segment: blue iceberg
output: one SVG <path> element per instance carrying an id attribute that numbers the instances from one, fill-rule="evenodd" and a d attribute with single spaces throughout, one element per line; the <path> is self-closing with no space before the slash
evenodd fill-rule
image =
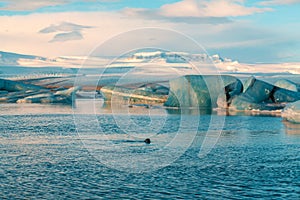
<path id="1" fill-rule="evenodd" d="M 290 90 L 278 87 L 264 81 L 258 80 L 254 77 L 252 77 L 247 80 L 245 84 L 243 93 L 233 98 L 229 108 L 235 110 L 265 110 L 269 111 L 274 110 L 279 110 L 285 107 L 285 103 L 294 102 L 300 100 L 300 92 L 297 92 Z"/>
<path id="2" fill-rule="evenodd" d="M 289 80 L 284 79 L 276 81 L 274 85 L 280 88 L 281 88 L 292 91 L 297 92 L 299 92 L 300 87 L 299 84 L 293 82 Z"/>
<path id="3" fill-rule="evenodd" d="M 232 76 L 224 75 L 187 75 L 171 80 L 170 83 L 170 90 L 168 98 L 164 105 L 168 107 L 181 107 L 185 108 L 192 107 L 197 107 L 205 109 L 209 109 L 217 107 L 217 103 L 218 99 L 222 99 L 226 102 L 230 101 L 234 96 L 239 94 L 242 92 L 243 88 L 242 84 L 240 80 Z"/>

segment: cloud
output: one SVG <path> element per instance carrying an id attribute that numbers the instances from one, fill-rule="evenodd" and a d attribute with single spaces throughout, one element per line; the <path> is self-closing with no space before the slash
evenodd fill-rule
<path id="1" fill-rule="evenodd" d="M 91 26 L 85 26 L 67 22 L 63 22 L 58 25 L 51 24 L 51 25 L 47 27 L 40 30 L 39 33 L 44 33 L 42 34 L 61 32 L 54 36 L 52 40 L 48 41 L 51 42 L 63 42 L 73 40 L 79 40 L 83 39 L 83 37 L 81 32 L 83 29 L 94 28 Z"/>
<path id="2" fill-rule="evenodd" d="M 10 0 L 12 1 L 5 0 L 1 0 L 0 2 L 4 3 L 5 5 L 1 7 L 0 6 L 0 10 L 19 11 L 31 11 L 35 10 L 39 8 L 45 7 L 52 6 L 62 5 L 70 2 L 70 0 L 60 0 L 56 1 L 50 0 L 30 0 L 32 1 L 24 0 Z"/>
<path id="3" fill-rule="evenodd" d="M 126 8 L 121 12 L 125 15 L 131 17 L 137 17 L 146 19 L 151 20 L 159 20 L 175 22 L 193 23 L 200 24 L 220 24 L 232 22 L 232 20 L 228 18 L 233 17 L 251 15 L 257 13 L 261 13 L 271 11 L 273 10 L 271 8 L 263 7 L 248 7 L 244 5 L 244 0 L 184 0 L 174 3 L 162 5 L 159 9 L 133 8 Z"/>
<path id="4" fill-rule="evenodd" d="M 111 2 L 115 2 L 120 0 L 0 0 L 0 3 L 4 3 L 4 6 L 0 6 L 0 10 L 15 11 L 32 11 L 36 10 L 40 8 L 52 6 L 57 6 L 67 4 L 74 2 L 107 2 L 105 3 Z"/>
<path id="5" fill-rule="evenodd" d="M 251 15 L 257 13 L 261 13 L 266 12 L 272 10 L 270 8 L 248 7 L 244 5 L 244 0 L 210 0 L 212 1 L 204 0 L 182 0 L 182 1 L 170 4 L 166 4 L 161 7 L 159 12 L 162 16 L 173 17 L 231 17 Z"/>
<path id="6" fill-rule="evenodd" d="M 290 44 L 294 42 L 299 42 L 300 27 L 298 21 L 293 24 L 289 23 L 283 27 L 281 23 L 279 26 L 258 25 L 249 20 L 234 20 L 229 23 L 212 24 L 208 23 L 180 23 L 174 20 L 151 20 L 140 17 L 129 17 L 119 12 L 62 12 L 60 13 L 36 13 L 27 15 L 5 16 L 0 16 L 0 21 L 1 27 L 0 31 L 1 45 L 1 50 L 6 51 L 50 57 L 65 56 L 88 56 L 96 48 L 117 35 L 130 30 L 147 27 L 165 28 L 169 30 L 175 30 L 184 34 L 193 39 L 205 47 L 210 54 L 219 53 L 223 56 L 244 61 L 246 60 L 250 62 L 269 60 L 272 58 L 277 63 L 276 56 L 279 52 L 284 52 L 288 49 L 292 52 L 299 54 L 299 45 L 296 47 Z M 182 41 L 164 34 L 158 42 L 158 46 L 164 41 L 169 42 L 169 50 L 182 51 L 186 49 L 192 52 L 197 52 L 197 49 L 192 49 L 184 45 Z M 115 51 L 122 51 L 119 49 L 130 47 L 131 43 L 125 40 L 121 43 L 114 46 Z M 65 22 L 75 24 L 74 29 L 66 29 L 65 26 L 59 26 Z M 80 29 L 78 35 L 78 27 L 87 25 L 93 27 Z M 40 33 L 41 30 L 51 27 L 51 29 L 43 32 L 50 32 L 48 33 Z M 192 19 L 203 20 L 200 16 Z M 299 61 L 299 57 L 295 57 L 294 59 Z M 171 19 L 176 19 L 176 17 L 168 17 Z M 183 17 L 178 17 L 178 19 L 186 19 Z M 132 37 L 137 38 L 134 34 Z M 154 38 L 158 37 L 150 35 Z M 247 51 L 251 48 L 251 52 Z"/>
<path id="7" fill-rule="evenodd" d="M 73 32 L 62 33 L 56 34 L 52 40 L 49 42 L 63 42 L 73 40 L 79 40 L 83 39 L 83 38 L 82 34 L 78 31 L 71 31 Z"/>
<path id="8" fill-rule="evenodd" d="M 58 25 L 53 25 L 53 24 L 39 31 L 41 33 L 49 33 L 61 31 L 65 32 L 74 31 L 81 31 L 83 29 L 90 28 L 94 28 L 91 26 L 85 26 L 72 23 L 67 22 L 63 22 Z"/>
<path id="9" fill-rule="evenodd" d="M 68 55 L 79 55 L 77 56 L 87 55 L 96 47 L 107 40 L 120 33 L 143 27 L 157 27 L 172 28 L 172 23 L 154 21 L 137 18 L 129 18 L 117 12 L 61 12 L 59 13 L 35 13 L 26 15 L 4 16 L 0 16 L 0 21 L 1 27 L 0 31 L 1 45 L 1 50 L 5 51 L 44 56 L 47 57 L 54 57 Z M 83 28 L 80 32 L 83 37 L 82 39 L 57 41 L 55 39 L 55 35 L 63 33 L 69 33 L 73 31 L 60 31 L 48 33 L 40 33 L 40 31 L 52 25 L 57 26 L 63 22 L 71 22 L 74 24 L 83 26 L 87 25 L 94 28 Z M 116 45 L 116 49 L 121 48 Z"/>
<path id="10" fill-rule="evenodd" d="M 265 6 L 281 5 L 287 5 L 300 3 L 300 0 L 265 0 L 267 1 L 263 1 L 258 4 Z"/>
<path id="11" fill-rule="evenodd" d="M 141 18 L 149 20 L 158 20 L 170 22 L 184 23 L 193 24 L 217 24 L 228 23 L 232 21 L 226 17 L 209 17 L 201 16 L 203 17 L 195 16 L 166 16 L 162 15 L 160 10 L 156 10 L 133 8 L 127 8 L 123 10 L 122 9 L 121 13 L 129 17 L 134 18 Z"/>

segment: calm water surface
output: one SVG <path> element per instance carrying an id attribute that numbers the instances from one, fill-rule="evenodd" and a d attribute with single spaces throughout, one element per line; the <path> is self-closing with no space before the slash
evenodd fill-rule
<path id="1" fill-rule="evenodd" d="M 189 148 L 174 162 L 164 168 L 153 171 L 141 173 L 131 173 L 114 169 L 99 160 L 80 136 L 87 133 L 80 133 L 75 124 L 72 109 L 68 107 L 45 105 L 30 105 L 0 104 L 0 199 L 121 199 L 191 199 L 195 198 L 206 199 L 250 199 L 254 198 L 277 199 L 300 199 L 300 129 L 298 125 L 282 122 L 281 118 L 268 116 L 226 116 L 222 133 L 216 145 L 211 152 L 202 158 L 197 157 L 207 129 L 207 122 L 211 115 L 201 115 L 198 133 Z M 120 127 L 113 121 L 114 117 L 108 110 L 98 108 L 96 118 L 101 124 L 107 140 L 103 140 L 97 151 L 110 155 L 113 160 L 119 155 L 124 158 L 129 158 L 140 153 L 145 153 L 162 149 L 173 132 L 177 130 L 181 115 L 166 112 L 159 109 L 155 111 L 155 120 L 166 121 L 156 136 L 153 136 L 153 144 L 147 145 L 128 137 Z M 142 112 L 131 117 L 136 123 L 145 126 L 150 123 L 148 115 Z M 76 115 L 91 116 L 92 111 L 78 106 Z M 195 115 L 187 115 L 190 120 L 194 121 Z M 109 146 L 114 143 L 114 152 Z M 179 150 L 180 146 L 172 149 Z M 125 162 L 120 158 L 120 163 Z"/>

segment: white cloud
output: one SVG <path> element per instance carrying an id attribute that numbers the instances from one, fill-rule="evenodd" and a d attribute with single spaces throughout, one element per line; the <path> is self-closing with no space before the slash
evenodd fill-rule
<path id="1" fill-rule="evenodd" d="M 1 45 L 1 50 L 6 51 L 50 57 L 65 56 L 85 56 L 90 54 L 95 48 L 116 35 L 134 29 L 152 27 L 171 29 L 184 33 L 208 49 L 212 48 L 217 53 L 227 50 L 234 49 L 228 57 L 237 58 L 243 48 L 244 56 L 255 60 L 257 55 L 268 57 L 270 53 L 273 55 L 280 50 L 282 46 L 291 47 L 291 51 L 297 49 L 290 46 L 288 42 L 298 41 L 299 30 L 293 29 L 289 26 L 286 28 L 281 28 L 270 26 L 264 28 L 246 21 L 233 21 L 230 23 L 221 23 L 217 24 L 207 23 L 179 23 L 174 16 L 171 20 L 152 19 L 151 20 L 140 17 L 130 17 L 122 13 L 110 12 L 67 12 L 63 13 L 39 13 L 20 16 L 0 16 L 0 21 L 1 27 L 0 31 Z M 173 38 L 169 35 L 162 35 L 158 43 L 167 41 L 171 50 L 182 51 L 186 48 L 184 43 L 180 40 Z M 131 44 L 124 40 L 113 47 L 118 50 Z M 41 34 L 39 31 L 43 29 L 50 34 Z M 248 47 L 251 47 L 253 51 L 247 54 Z M 74 25 L 68 26 L 61 22 L 67 22 Z M 260 52 L 261 47 L 267 49 L 265 52 Z M 83 27 L 94 27 L 80 29 L 81 25 Z M 187 19 L 182 16 L 177 19 Z M 280 45 L 273 44 L 281 41 Z M 299 27 L 297 23 L 294 27 Z M 137 37 L 133 35 L 133 40 Z M 63 41 L 69 41 L 62 44 Z M 45 27 L 50 28 L 45 30 Z M 286 39 L 289 41 L 282 41 Z M 51 26 L 47 25 L 54 24 Z"/>
<path id="2" fill-rule="evenodd" d="M 50 6 L 54 6 L 67 4 L 69 3 L 82 1 L 85 2 L 115 2 L 120 0 L 0 0 L 0 3 L 4 3 L 5 5 L 1 7 L 0 6 L 0 10 L 19 11 L 33 11 L 37 9 Z"/>
<path id="3" fill-rule="evenodd" d="M 174 22 L 178 23 L 199 24 L 219 24 L 228 23 L 232 21 L 226 17 L 212 17 L 200 16 L 202 17 L 196 16 L 166 16 L 161 13 L 161 10 L 139 9 L 141 8 L 127 8 L 123 10 L 122 9 L 121 13 L 129 17 L 134 18 L 141 18 L 149 20 L 156 20 Z"/>
<path id="4" fill-rule="evenodd" d="M 63 22 L 57 25 L 52 24 L 49 26 L 39 31 L 41 33 L 49 33 L 63 31 L 63 32 L 80 31 L 83 29 L 90 28 L 92 28 L 92 26 L 85 26 L 72 23 L 67 22 Z"/>
<path id="5" fill-rule="evenodd" d="M 228 17 L 243 16 L 270 11 L 272 10 L 270 8 L 248 7 L 244 5 L 244 0 L 210 0 L 212 1 L 204 0 L 182 0 L 182 1 L 170 4 L 163 5 L 160 9 L 160 14 L 164 16 L 171 17 Z"/>
<path id="6" fill-rule="evenodd" d="M 267 1 L 263 1 L 258 4 L 266 6 L 279 5 L 284 5 L 295 4 L 300 3 L 300 0 L 265 0 Z"/>
<path id="7" fill-rule="evenodd" d="M 68 55 L 87 55 L 96 47 L 105 41 L 117 34 L 134 29 L 146 27 L 156 27 L 173 28 L 171 23 L 153 21 L 136 18 L 136 19 L 129 18 L 119 13 L 103 12 L 65 12 L 63 13 L 37 13 L 28 15 L 6 16 L 0 16 L 0 21 L 1 27 L 0 31 L 1 45 L 1 50 L 6 51 L 52 57 Z M 42 34 L 38 32 L 50 24 L 61 27 L 59 29 L 67 30 L 65 26 L 59 26 L 62 21 L 67 21 L 77 25 L 93 27 L 94 28 L 85 29 L 81 30 L 83 38 L 79 40 L 74 40 L 63 43 L 63 45 L 57 42 L 57 38 L 53 38 L 53 34 Z M 65 39 L 68 37 L 75 38 L 74 33 L 71 34 L 63 35 L 56 36 Z M 68 33 L 73 31 L 58 31 L 54 34 Z M 67 40 L 59 40 L 63 42 Z M 76 38 L 79 38 L 78 33 Z M 116 46 L 115 48 L 120 48 Z"/>
<path id="8" fill-rule="evenodd" d="M 73 40 L 79 40 L 83 39 L 83 37 L 81 32 L 85 29 L 92 28 L 92 26 L 85 26 L 67 22 L 63 22 L 58 25 L 51 24 L 51 25 L 39 31 L 39 33 L 47 34 L 50 33 L 57 33 L 50 42 L 63 42 Z"/>
<path id="9" fill-rule="evenodd" d="M 126 8 L 122 10 L 122 13 L 127 16 L 134 18 L 142 18 L 150 20 L 159 20 L 180 23 L 207 24 L 220 24 L 232 22 L 231 17 L 243 16 L 272 11 L 272 8 L 262 7 L 249 7 L 244 5 L 245 0 L 183 0 L 178 2 L 169 4 L 165 4 L 158 9 L 134 8 Z"/>
<path id="10" fill-rule="evenodd" d="M 24 0 L 10 0 L 12 1 L 5 0 L 1 0 L 0 2 L 2 2 L 6 4 L 5 6 L 1 7 L 0 6 L 0 10 L 20 11 L 30 11 L 35 10 L 39 8 L 50 6 L 53 6 L 65 4 L 71 1 L 69 0 L 59 0 L 55 1 L 51 0 L 30 0 L 32 1 Z"/>
<path id="11" fill-rule="evenodd" d="M 71 31 L 73 32 L 60 33 L 56 34 L 52 40 L 49 42 L 63 42 L 73 40 L 79 40 L 83 39 L 83 38 L 82 34 L 78 31 Z"/>

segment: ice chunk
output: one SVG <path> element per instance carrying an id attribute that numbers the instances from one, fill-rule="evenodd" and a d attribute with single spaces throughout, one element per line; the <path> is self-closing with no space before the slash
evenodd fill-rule
<path id="1" fill-rule="evenodd" d="M 283 79 L 281 80 L 276 81 L 274 85 L 280 88 L 286 89 L 291 91 L 298 92 L 299 85 L 293 82 L 288 80 Z"/>
<path id="2" fill-rule="evenodd" d="M 58 91 L 54 93 L 50 90 L 46 88 L 39 86 L 30 84 L 22 83 L 24 82 L 14 81 L 10 80 L 0 79 L 0 102 L 9 103 L 62 103 L 66 104 L 65 103 L 69 104 L 73 102 L 74 100 L 76 91 L 80 89 L 79 87 L 74 87 L 66 90 L 60 91 Z"/>
<path id="3" fill-rule="evenodd" d="M 290 90 L 279 88 L 274 91 L 273 98 L 274 102 L 278 103 L 283 102 L 294 102 L 300 100 L 300 92 L 295 92 Z"/>
<path id="4" fill-rule="evenodd" d="M 17 99 L 17 103 L 56 103 L 67 104 L 71 104 L 73 103 L 75 99 L 75 95 L 76 91 L 80 89 L 79 87 L 73 87 L 66 90 L 59 91 L 55 93 L 49 93 L 51 92 L 39 94 L 25 97 L 18 100 Z"/>
<path id="5" fill-rule="evenodd" d="M 170 81 L 170 90 L 169 95 L 167 101 L 164 105 L 170 107 L 197 107 L 209 109 L 217 107 L 217 100 L 220 95 L 225 99 L 229 99 L 233 95 L 239 94 L 242 90 L 242 85 L 240 81 L 236 78 L 232 76 L 222 75 L 187 75 L 174 79 Z"/>
<path id="6" fill-rule="evenodd" d="M 233 98 L 230 105 L 230 109 L 237 110 L 275 110 L 282 109 L 284 105 L 280 104 L 275 104 L 280 102 L 275 102 L 274 97 L 274 92 L 278 90 L 278 88 L 266 82 L 257 79 L 253 77 L 250 77 L 246 82 L 245 84 L 244 93 L 241 94 Z"/>
<path id="7" fill-rule="evenodd" d="M 55 92 L 54 95 L 56 95 L 69 96 L 75 93 L 82 88 L 78 86 L 76 87 L 72 87 L 66 90 L 63 90 Z"/>
<path id="8" fill-rule="evenodd" d="M 26 97 L 22 99 L 17 100 L 17 103 L 41 103 L 46 101 L 47 99 L 50 103 L 50 98 L 51 100 L 54 96 L 53 94 L 49 93 L 44 93 L 42 94 L 34 95 Z"/>
<path id="9" fill-rule="evenodd" d="M 232 101 L 229 108 L 232 110 L 252 110 L 261 111 L 265 110 L 268 111 L 279 110 L 283 108 L 285 106 L 282 104 L 278 104 L 263 102 L 256 102 L 250 101 L 246 96 L 245 98 L 244 92 L 243 94 L 235 97 Z"/>
<path id="10" fill-rule="evenodd" d="M 287 104 L 287 105 L 282 112 L 282 116 L 285 120 L 295 123 L 300 123 L 300 101 L 295 101 L 297 102 Z"/>
<path id="11" fill-rule="evenodd" d="M 274 86 L 266 82 L 259 80 L 258 80 L 254 77 L 250 77 L 246 82 L 244 86 L 244 93 L 242 94 L 243 98 L 244 99 L 248 100 L 250 102 L 256 103 L 260 103 L 264 101 L 266 101 L 270 98 L 272 90 L 274 89 Z"/>
<path id="12" fill-rule="evenodd" d="M 28 84 L 26 84 L 21 82 L 8 80 L 4 79 L 0 79 L 0 90 L 5 90 L 9 92 L 12 92 L 26 90 L 40 90 L 44 88 L 39 86 Z"/>
<path id="13" fill-rule="evenodd" d="M 106 87 L 102 87 L 100 91 L 105 101 L 109 102 L 110 101 L 118 101 L 119 103 L 132 105 L 133 104 L 142 104 L 157 105 L 161 105 L 166 101 L 167 95 L 162 95 L 160 94 L 155 90 L 147 88 L 129 88 L 118 86 L 104 86 Z"/>

